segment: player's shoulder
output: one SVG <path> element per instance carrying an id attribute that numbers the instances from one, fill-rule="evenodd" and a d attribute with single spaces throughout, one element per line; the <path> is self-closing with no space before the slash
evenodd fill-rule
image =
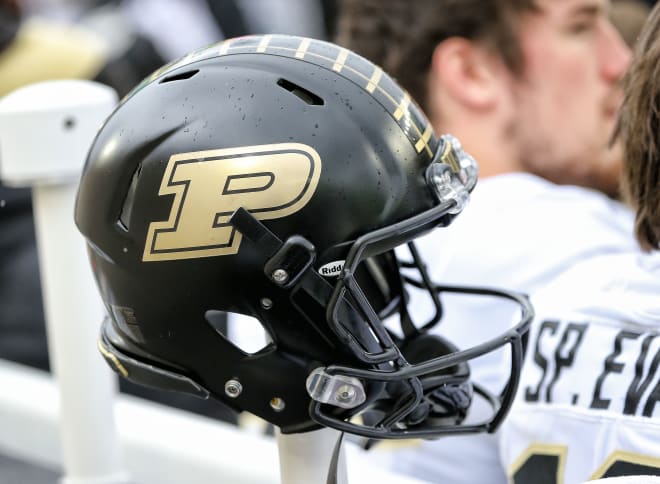
<path id="1" fill-rule="evenodd" d="M 486 178 L 479 181 L 468 204 L 461 215 L 453 223 L 454 231 L 459 231 L 463 240 L 470 236 L 479 236 L 485 233 L 495 242 L 506 241 L 507 246 L 528 245 L 536 244 L 535 251 L 541 243 L 545 251 L 576 252 L 570 250 L 570 246 L 595 248 L 602 247 L 627 249 L 634 247 L 633 233 L 634 215 L 629 208 L 599 192 L 581 187 L 557 185 L 532 174 L 520 173 L 509 173 Z"/>
<path id="2" fill-rule="evenodd" d="M 513 172 L 480 179 L 474 191 L 474 199 L 497 197 L 503 200 L 516 201 L 534 201 L 538 202 L 549 201 L 556 203 L 571 203 L 577 201 L 606 206 L 623 207 L 621 203 L 596 190 L 584 187 L 572 185 L 560 185 L 531 173 Z"/>
<path id="3" fill-rule="evenodd" d="M 539 300 L 544 299 L 546 294 L 567 293 L 585 293 L 590 287 L 598 291 L 635 291 L 640 293 L 651 292 L 660 293 L 660 252 L 650 253 L 644 253 L 635 246 L 631 249 L 619 252 L 603 253 L 576 262 L 533 295 L 534 299 Z"/>
<path id="4" fill-rule="evenodd" d="M 598 191 L 582 187 L 556 184 L 537 176 L 527 173 L 508 173 L 480 179 L 473 192 L 467 213 L 480 213 L 485 214 L 495 212 L 506 218 L 508 213 L 515 217 L 521 214 L 529 214 L 528 223 L 556 220 L 589 219 L 595 222 L 610 224 L 615 223 L 632 227 L 633 213 L 628 207 Z"/>
<path id="5" fill-rule="evenodd" d="M 591 193 L 599 193 L 589 189 L 570 185 L 559 185 L 539 176 L 530 173 L 522 172 L 510 172 L 479 179 L 475 193 L 500 194 L 509 198 L 519 198 L 554 195 L 576 197 L 584 196 L 589 197 Z"/>
<path id="6" fill-rule="evenodd" d="M 470 202 L 449 228 L 435 230 L 418 241 L 421 250 L 434 264 L 451 265 L 463 272 L 475 253 L 479 254 L 479 270 L 509 266 L 525 261 L 525 273 L 536 273 L 544 281 L 548 281 L 578 261 L 596 254 L 634 250 L 633 226 L 634 220 L 632 212 L 621 204 L 596 191 L 570 186 L 559 186 L 534 175 L 522 173 L 510 173 L 481 179 L 472 195 Z M 484 251 L 485 247 L 495 248 L 490 251 Z M 518 281 L 504 281 L 515 285 Z"/>
<path id="7" fill-rule="evenodd" d="M 660 326 L 660 300 L 657 296 L 660 292 L 660 253 L 646 254 L 638 250 L 617 253 L 604 253 L 577 262 L 532 295 L 532 300 L 538 315 L 558 317 L 574 312 L 605 316 L 611 319 L 632 318 L 644 324 Z"/>

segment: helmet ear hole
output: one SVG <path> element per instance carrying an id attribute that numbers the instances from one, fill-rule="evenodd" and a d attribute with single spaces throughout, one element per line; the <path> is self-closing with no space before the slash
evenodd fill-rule
<path id="1" fill-rule="evenodd" d="M 272 345 L 272 338 L 266 329 L 259 320 L 253 317 L 241 314 L 215 310 L 207 310 L 204 317 L 211 327 L 226 340 L 232 344 L 241 351 L 247 354 L 256 354 L 266 349 Z"/>

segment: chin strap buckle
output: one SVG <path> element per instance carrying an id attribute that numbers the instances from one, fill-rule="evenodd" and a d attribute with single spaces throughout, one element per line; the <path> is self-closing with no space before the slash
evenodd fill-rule
<path id="1" fill-rule="evenodd" d="M 327 373 L 324 368 L 317 368 L 311 372 L 306 381 L 306 387 L 308 393 L 312 399 L 318 402 L 349 409 L 354 408 L 365 402 L 366 396 L 363 385 L 357 378 L 340 375 L 332 375 Z"/>
<path id="2" fill-rule="evenodd" d="M 315 260 L 316 254 L 314 245 L 302 236 L 296 235 L 291 236 L 283 242 L 248 211 L 241 207 L 232 214 L 229 223 L 245 237 L 256 245 L 265 254 L 269 257 L 264 267 L 264 273 L 272 282 L 284 289 L 289 289 L 294 286 L 313 264 Z"/>
<path id="3" fill-rule="evenodd" d="M 293 287 L 313 264 L 315 260 L 315 248 L 309 241 L 302 237 L 297 235 L 293 235 L 286 240 L 277 251 L 266 263 L 264 267 L 264 272 L 271 281 L 285 289 Z"/>

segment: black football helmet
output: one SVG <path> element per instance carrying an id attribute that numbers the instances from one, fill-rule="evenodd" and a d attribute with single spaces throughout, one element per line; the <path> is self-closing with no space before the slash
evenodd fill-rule
<path id="1" fill-rule="evenodd" d="M 376 65 L 334 44 L 296 37 L 267 35 L 234 39 L 197 51 L 154 73 L 125 98 L 104 123 L 88 155 L 78 193 L 75 218 L 88 243 L 90 260 L 109 316 L 103 325 L 98 348 L 114 370 L 135 382 L 216 399 L 237 410 L 246 410 L 280 427 L 284 433 L 302 432 L 326 426 L 371 438 L 409 438 L 494 429 L 508 409 L 518 382 L 523 340 L 532 312 L 524 296 L 503 291 L 433 286 L 411 241 L 432 229 L 448 226 L 463 208 L 476 181 L 477 165 L 452 136 L 436 137 L 428 121 L 404 91 Z M 441 318 L 440 291 L 488 293 L 510 299 L 522 306 L 521 322 L 500 337 L 461 351 L 446 340 L 427 331 Z M 470 382 L 468 360 L 510 344 L 514 360 L 510 379 L 502 395 L 494 396 Z M 216 323 L 222 315 L 236 313 L 258 319 L 271 342 L 253 354 L 239 348 Z M 406 303 L 406 284 L 425 288 L 437 306 L 437 315 L 421 327 L 413 325 Z M 469 425 L 463 421 L 475 393 L 489 400 L 495 410 L 489 420 Z M 399 262 L 393 248 L 408 243 L 414 260 Z M 403 277 L 402 266 L 417 267 L 420 277 Z"/>

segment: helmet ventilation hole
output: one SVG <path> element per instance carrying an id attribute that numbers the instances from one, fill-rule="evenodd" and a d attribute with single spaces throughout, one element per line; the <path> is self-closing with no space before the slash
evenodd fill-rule
<path id="1" fill-rule="evenodd" d="M 168 76 L 159 81 L 159 84 L 188 79 L 195 75 L 200 71 L 197 69 L 192 70 Z"/>
<path id="2" fill-rule="evenodd" d="M 259 320 L 253 317 L 235 313 L 231 313 L 215 310 L 208 310 L 205 314 L 206 321 L 224 338 L 244 353 L 253 354 L 260 352 L 271 345 L 272 339 Z"/>
<path id="3" fill-rule="evenodd" d="M 142 164 L 140 163 L 137 167 L 131 179 L 131 182 L 127 191 L 117 223 L 120 228 L 126 232 L 130 231 L 129 230 L 130 219 L 133 207 L 135 194 L 137 188 L 137 184 L 142 170 Z"/>
<path id="4" fill-rule="evenodd" d="M 285 79 L 280 78 L 277 82 L 279 86 L 290 92 L 302 100 L 309 105 L 324 105 L 324 100 L 319 96 L 304 88 L 289 81 Z"/>

